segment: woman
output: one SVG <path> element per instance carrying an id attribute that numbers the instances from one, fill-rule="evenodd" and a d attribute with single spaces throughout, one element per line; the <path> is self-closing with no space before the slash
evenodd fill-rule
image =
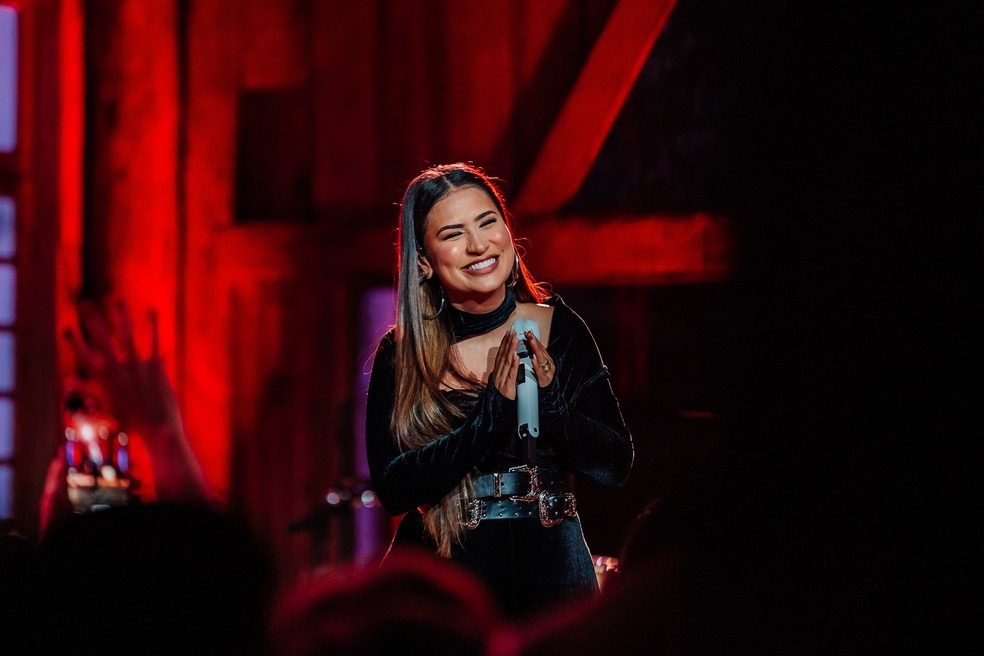
<path id="1" fill-rule="evenodd" d="M 488 584 L 507 614 L 520 616 L 562 600 L 599 591 L 597 580 L 576 511 L 573 475 L 582 475 L 612 489 L 625 483 L 633 461 L 633 446 L 595 341 L 580 317 L 531 278 L 516 247 L 501 191 L 480 168 L 460 163 L 430 167 L 410 182 L 402 200 L 399 229 L 397 321 L 383 338 L 375 355 L 367 398 L 367 453 L 372 481 L 380 502 L 391 515 L 404 514 L 392 545 L 423 544 L 476 572 Z M 529 344 L 538 391 L 540 430 L 538 437 L 521 436 L 517 426 L 517 384 L 520 338 Z M 540 332 L 517 335 L 511 326 L 518 319 L 535 320 Z"/>

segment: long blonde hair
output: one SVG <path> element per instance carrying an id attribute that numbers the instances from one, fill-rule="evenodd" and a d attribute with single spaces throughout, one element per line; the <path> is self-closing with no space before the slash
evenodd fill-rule
<path id="1" fill-rule="evenodd" d="M 511 217 L 507 212 L 503 196 L 492 178 L 472 164 L 456 163 L 428 168 L 411 181 L 406 190 L 400 208 L 395 362 L 396 378 L 395 402 L 390 420 L 391 431 L 400 447 L 407 450 L 423 446 L 452 431 L 463 417 L 462 410 L 448 400 L 442 390 L 442 384 L 449 375 L 464 380 L 452 357 L 453 336 L 443 305 L 446 301 L 436 276 L 426 280 L 418 265 L 418 258 L 423 252 L 423 236 L 428 215 L 434 205 L 453 190 L 463 187 L 475 187 L 488 194 L 511 231 Z M 454 490 L 424 512 L 424 525 L 437 544 L 438 553 L 448 558 L 454 544 L 461 544 L 469 499 L 473 497 L 471 478 L 467 475 Z M 517 255 L 514 273 L 514 290 L 518 301 L 541 302 L 548 297 L 547 287 L 532 278 L 514 241 Z M 483 385 L 482 381 L 466 381 Z"/>

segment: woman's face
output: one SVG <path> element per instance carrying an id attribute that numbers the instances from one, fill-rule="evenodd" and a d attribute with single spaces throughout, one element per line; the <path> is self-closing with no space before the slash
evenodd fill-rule
<path id="1" fill-rule="evenodd" d="M 433 207 L 427 217 L 423 238 L 424 253 L 420 258 L 421 269 L 428 278 L 435 274 L 442 286 L 449 302 L 458 309 L 469 312 L 482 313 L 496 309 L 503 299 L 506 285 L 512 274 L 515 255 L 510 232 L 492 199 L 479 187 L 462 187 L 453 190 Z"/>

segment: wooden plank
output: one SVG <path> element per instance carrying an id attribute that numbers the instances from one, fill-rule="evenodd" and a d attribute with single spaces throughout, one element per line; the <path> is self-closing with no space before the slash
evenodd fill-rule
<path id="1" fill-rule="evenodd" d="M 574 285 L 649 285 L 721 281 L 729 275 L 731 268 L 732 239 L 729 221 L 725 218 L 702 213 L 688 216 L 614 216 L 601 221 L 597 218 L 555 218 L 532 225 L 521 237 L 528 237 L 527 262 L 536 278 L 555 284 Z"/>
<path id="2" fill-rule="evenodd" d="M 675 4 L 675 0 L 619 0 L 609 20 L 547 138 L 514 205 L 518 215 L 557 211 L 575 195 L 593 163 Z"/>

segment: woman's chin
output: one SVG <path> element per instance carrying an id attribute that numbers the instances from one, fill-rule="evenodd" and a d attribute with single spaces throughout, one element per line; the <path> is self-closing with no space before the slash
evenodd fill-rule
<path id="1" fill-rule="evenodd" d="M 491 306 L 483 311 L 490 311 L 496 308 L 502 301 L 504 297 L 505 283 L 502 282 L 498 284 L 492 283 L 488 285 L 468 290 L 461 290 L 457 293 L 448 295 L 449 302 L 454 306 L 469 312 L 476 312 L 475 307 Z"/>

